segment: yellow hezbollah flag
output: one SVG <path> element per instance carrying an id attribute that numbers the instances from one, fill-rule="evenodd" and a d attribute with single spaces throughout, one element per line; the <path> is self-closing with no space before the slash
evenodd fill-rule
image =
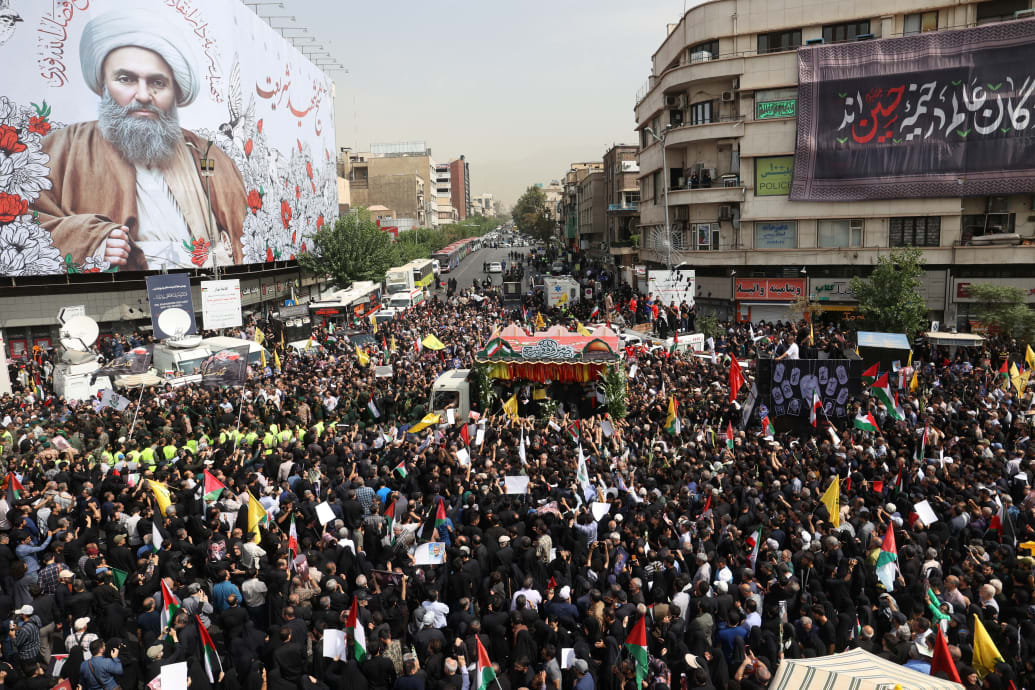
<path id="1" fill-rule="evenodd" d="M 518 418 L 518 403 L 515 395 L 511 395 L 513 396 L 503 404 L 503 410 L 508 416 L 514 419 Z"/>
<path id="2" fill-rule="evenodd" d="M 1019 395 L 1023 395 L 1027 387 L 1030 376 L 1033 371 L 1029 369 L 1019 373 L 1015 376 L 1011 376 L 1011 380 Z"/>
<path id="3" fill-rule="evenodd" d="M 260 502 L 249 492 L 248 495 L 249 500 L 248 505 L 248 531 L 254 533 L 253 542 L 258 544 L 260 541 L 258 526 L 262 524 L 266 524 L 268 520 L 267 512 Z"/>
<path id="4" fill-rule="evenodd" d="M 281 363 L 279 357 L 278 351 L 275 349 L 273 354 L 274 356 L 274 364 L 275 368 L 279 371 L 281 368 Z"/>
<path id="5" fill-rule="evenodd" d="M 261 345 L 264 342 L 265 338 L 264 334 L 260 328 L 256 327 L 253 338 L 256 343 Z"/>
<path id="6" fill-rule="evenodd" d="M 565 304 L 567 303 L 569 299 L 567 293 L 562 292 L 562 293 L 557 303 L 559 305 Z"/>
<path id="7" fill-rule="evenodd" d="M 914 369 L 912 377 L 909 386 L 909 391 L 912 392 L 916 391 L 918 387 L 918 375 L 917 370 Z"/>
<path id="8" fill-rule="evenodd" d="M 372 325 L 372 330 L 373 334 L 377 334 L 378 332 L 378 326 L 375 314 L 371 314 L 370 318 Z"/>
<path id="9" fill-rule="evenodd" d="M 357 345 L 355 347 L 358 361 L 361 366 L 367 366 L 370 360 L 369 355 L 364 351 Z"/>
<path id="10" fill-rule="evenodd" d="M 533 390 L 532 399 L 535 400 L 543 400 L 547 399 L 547 393 L 545 389 L 541 388 L 537 388 Z"/>
<path id="11" fill-rule="evenodd" d="M 421 421 L 408 429 L 406 433 L 417 433 L 433 425 L 437 424 L 441 421 L 441 417 L 438 415 L 433 413 L 429 413 L 422 418 Z"/>
<path id="12" fill-rule="evenodd" d="M 538 311 L 535 323 L 536 328 L 541 330 L 545 330 L 546 326 L 545 322 L 540 311 L 539 313 Z"/>
<path id="13" fill-rule="evenodd" d="M 580 335 L 585 336 L 591 336 L 591 333 L 579 322 L 577 322 L 577 331 Z"/>
<path id="14" fill-rule="evenodd" d="M 973 614 L 974 620 L 972 665 L 977 673 L 979 679 L 983 679 L 987 674 L 993 671 L 997 662 L 1004 662 L 1004 659 L 976 614 Z"/>
<path id="15" fill-rule="evenodd" d="M 1033 351 L 1030 345 L 1026 345 L 1025 360 L 1029 368 L 1035 368 L 1035 351 Z"/>
<path id="16" fill-rule="evenodd" d="M 397 349 L 396 340 L 394 335 L 393 335 L 390 342 L 390 352 L 394 353 Z"/>
<path id="17" fill-rule="evenodd" d="M 158 504 L 160 512 L 164 516 L 168 508 L 171 504 L 171 500 L 170 493 L 167 487 L 149 479 L 148 483 L 154 495 L 155 499 Z"/>
<path id="18" fill-rule="evenodd" d="M 445 349 L 445 345 L 433 334 L 430 334 L 421 341 L 423 346 L 428 349 L 436 351 Z"/>
<path id="19" fill-rule="evenodd" d="M 836 529 L 840 524 L 839 493 L 839 476 L 835 474 L 835 478 L 821 497 L 821 502 L 827 507 L 830 517 L 830 521 Z"/>

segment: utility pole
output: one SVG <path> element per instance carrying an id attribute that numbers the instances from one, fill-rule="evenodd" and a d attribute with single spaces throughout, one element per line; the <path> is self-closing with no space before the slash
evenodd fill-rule
<path id="1" fill-rule="evenodd" d="M 669 171 L 667 167 L 666 142 L 667 135 L 672 126 L 670 122 L 665 127 L 660 136 L 649 127 L 645 130 L 661 145 L 663 160 L 663 170 L 665 225 L 666 259 L 667 268 L 671 270 L 673 266 L 672 257 L 672 237 L 669 213 Z"/>

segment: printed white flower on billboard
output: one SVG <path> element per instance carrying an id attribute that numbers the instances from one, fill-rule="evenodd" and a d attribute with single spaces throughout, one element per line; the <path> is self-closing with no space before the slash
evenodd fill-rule
<path id="1" fill-rule="evenodd" d="M 63 273 L 64 269 L 59 251 L 54 247 L 49 232 L 31 220 L 31 216 L 22 216 L 13 223 L 0 225 L 0 275 L 39 275 Z"/>
<path id="2" fill-rule="evenodd" d="M 45 154 L 37 147 L 28 147 L 23 150 L 9 155 L 0 148 L 0 190 L 20 196 L 28 202 L 32 202 L 36 200 L 42 190 L 51 188 L 52 184 L 48 178 L 49 170 L 47 166 L 49 155 Z"/>

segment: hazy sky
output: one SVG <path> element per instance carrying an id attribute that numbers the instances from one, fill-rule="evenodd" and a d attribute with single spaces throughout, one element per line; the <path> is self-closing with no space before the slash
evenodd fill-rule
<path id="1" fill-rule="evenodd" d="M 335 73 L 337 144 L 367 151 L 371 143 L 425 140 L 436 161 L 447 162 L 463 153 L 470 163 L 472 194 L 491 193 L 510 206 L 529 184 L 561 178 L 571 161 L 598 160 L 612 143 L 635 143 L 633 106 L 636 92 L 649 76 L 650 58 L 665 36 L 665 25 L 680 18 L 685 0 L 441 0 L 434 2 L 395 0 L 360 2 L 338 0 L 284 0 L 285 10 L 262 6 L 261 14 L 290 14 L 350 71 Z"/>

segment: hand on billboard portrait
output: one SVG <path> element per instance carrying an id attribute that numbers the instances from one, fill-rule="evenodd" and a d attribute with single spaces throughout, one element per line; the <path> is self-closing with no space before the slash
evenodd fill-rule
<path id="1" fill-rule="evenodd" d="M 125 266 L 127 263 L 130 251 L 128 227 L 122 226 L 112 230 L 105 241 L 104 260 L 113 265 Z"/>

